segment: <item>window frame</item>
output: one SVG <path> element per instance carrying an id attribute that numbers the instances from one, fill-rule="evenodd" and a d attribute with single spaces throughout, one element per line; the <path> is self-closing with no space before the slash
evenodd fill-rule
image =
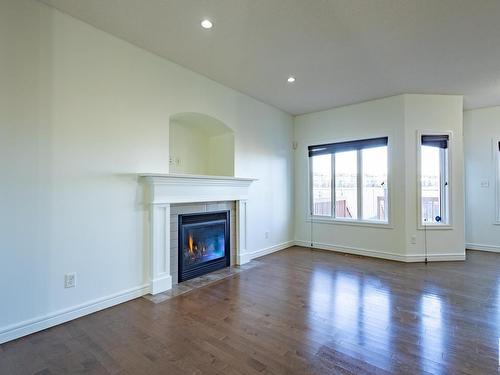
<path id="1" fill-rule="evenodd" d="M 313 158 L 308 156 L 309 180 L 308 188 L 309 190 L 309 201 L 308 214 L 308 218 L 313 217 L 317 218 L 326 219 L 330 218 L 331 216 L 321 215 L 312 215 L 314 203 L 313 184 L 314 184 L 313 171 Z M 334 215 L 334 202 L 333 204 L 335 198 L 332 194 L 334 193 L 334 186 L 335 180 L 333 172 L 334 172 L 334 164 L 333 166 L 334 159 L 331 159 L 330 182 L 331 198 L 330 206 L 331 204 L 330 211 L 332 216 Z"/>
<path id="2" fill-rule="evenodd" d="M 336 217 L 336 180 L 335 176 L 336 172 L 336 153 L 330 154 L 332 165 L 332 203 L 331 201 L 332 209 L 332 213 L 331 217 L 336 220 L 340 220 L 348 222 L 364 221 L 359 218 L 363 216 L 360 213 L 360 202 L 362 203 L 360 195 L 361 195 L 360 182 L 360 150 L 356 150 L 356 166 L 357 170 L 356 179 L 356 218 L 352 218 Z M 379 222 L 378 220 L 373 222 Z"/>
<path id="3" fill-rule="evenodd" d="M 448 230 L 453 229 L 452 200 L 452 165 L 453 141 L 453 132 L 449 131 L 442 131 L 428 130 L 430 131 L 419 130 L 417 133 L 417 191 L 417 230 Z M 443 149 L 440 150 L 440 172 L 441 173 L 440 180 L 444 179 L 443 172 L 447 172 L 446 186 L 444 185 L 440 186 L 440 198 L 441 212 L 445 212 L 446 222 L 440 223 L 432 223 L 424 224 L 422 220 L 422 182 L 421 161 L 422 135 L 448 135 L 448 143 L 447 152 Z M 446 155 L 443 158 L 441 155 Z"/>
<path id="4" fill-rule="evenodd" d="M 307 211 L 306 222 L 317 222 L 333 224 L 371 227 L 392 229 L 393 227 L 391 220 L 392 216 L 392 206 L 391 202 L 392 198 L 391 189 L 392 185 L 391 180 L 391 165 L 392 145 L 390 136 L 384 135 L 375 138 L 380 138 L 387 137 L 387 178 L 386 182 L 387 192 L 387 200 L 386 204 L 387 220 L 385 221 L 362 219 L 363 190 L 362 183 L 363 178 L 362 161 L 362 149 L 356 150 L 357 154 L 357 219 L 341 218 L 336 218 L 336 207 L 335 203 L 336 199 L 335 158 L 335 153 L 329 154 L 331 158 L 331 216 L 317 215 L 313 215 L 313 164 L 312 157 L 308 157 L 308 168 L 309 184 L 308 188 L 309 196 L 309 206 Z M 344 139 L 337 142 L 345 142 L 358 141 L 358 139 Z"/>
<path id="5" fill-rule="evenodd" d="M 493 223 L 496 225 L 500 225 L 500 138 L 498 139 L 493 139 L 493 144 L 492 146 L 494 154 L 494 159 L 493 157 L 494 162 L 495 174 L 494 172 L 495 180 L 495 214 Z"/>

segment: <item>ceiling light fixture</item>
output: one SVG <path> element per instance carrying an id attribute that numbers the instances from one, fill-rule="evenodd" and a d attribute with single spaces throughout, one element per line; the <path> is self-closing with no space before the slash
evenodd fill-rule
<path id="1" fill-rule="evenodd" d="M 296 81 L 295 77 L 291 76 L 289 78 L 288 76 L 287 82 L 290 83 L 294 83 Z"/>
<path id="2" fill-rule="evenodd" d="M 213 27 L 213 23 L 209 20 L 207 19 L 205 19 L 201 21 L 201 26 L 205 29 L 211 29 Z"/>

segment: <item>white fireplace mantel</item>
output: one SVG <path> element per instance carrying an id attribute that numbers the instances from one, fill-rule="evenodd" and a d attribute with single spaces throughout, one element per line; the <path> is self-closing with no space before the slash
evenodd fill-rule
<path id="1" fill-rule="evenodd" d="M 146 183 L 146 202 L 150 207 L 150 268 L 149 272 L 151 287 L 151 294 L 157 294 L 172 288 L 172 278 L 170 272 L 170 204 L 180 203 L 228 201 L 236 201 L 236 264 L 243 264 L 245 258 L 247 238 L 247 213 L 248 191 L 251 184 L 256 179 L 220 176 L 164 174 L 139 174 L 140 179 Z"/>

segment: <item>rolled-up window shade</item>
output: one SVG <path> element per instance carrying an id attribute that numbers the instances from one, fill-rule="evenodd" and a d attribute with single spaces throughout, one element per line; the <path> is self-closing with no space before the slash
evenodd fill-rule
<path id="1" fill-rule="evenodd" d="M 388 137 L 379 137 L 381 138 L 376 138 L 360 140 L 334 143 L 310 146 L 308 148 L 309 153 L 309 157 L 327 154 L 331 154 L 335 153 L 376 147 L 387 146 L 388 142 Z"/>
<path id="2" fill-rule="evenodd" d="M 423 146 L 438 147 L 436 148 L 448 149 L 449 135 L 422 135 L 421 138 L 421 143 Z"/>

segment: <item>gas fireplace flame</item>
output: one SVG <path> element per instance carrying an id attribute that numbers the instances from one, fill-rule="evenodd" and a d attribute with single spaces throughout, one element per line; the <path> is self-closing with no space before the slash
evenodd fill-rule
<path id="1" fill-rule="evenodd" d="M 189 253 L 193 254 L 193 238 L 191 234 L 189 234 L 188 241 L 188 245 Z"/>

